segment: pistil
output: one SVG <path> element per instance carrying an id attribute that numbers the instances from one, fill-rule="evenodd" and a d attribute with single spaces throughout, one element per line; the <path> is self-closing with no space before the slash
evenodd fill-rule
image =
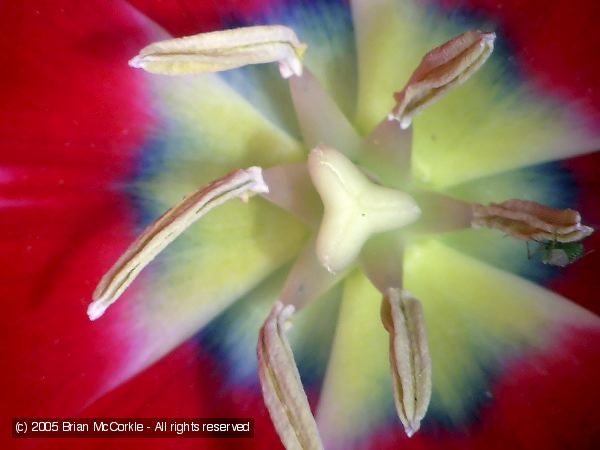
<path id="1" fill-rule="evenodd" d="M 317 256 L 327 270 L 334 273 L 344 270 L 358 255 L 363 245 L 371 235 L 402 227 L 416 221 L 422 212 L 411 196 L 403 192 L 378 185 L 372 182 L 353 164 L 339 152 L 331 148 L 321 146 L 312 150 L 309 156 L 308 165 L 311 178 L 324 203 L 324 213 L 317 239 Z"/>

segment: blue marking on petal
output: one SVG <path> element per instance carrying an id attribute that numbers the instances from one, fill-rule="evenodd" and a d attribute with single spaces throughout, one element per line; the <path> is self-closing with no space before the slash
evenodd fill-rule
<path id="1" fill-rule="evenodd" d="M 256 351 L 259 330 L 268 314 L 271 306 L 275 300 L 276 293 L 283 283 L 283 272 L 279 271 L 264 282 L 247 295 L 237 301 L 215 318 L 197 334 L 196 338 L 203 349 L 209 351 L 217 363 L 219 369 L 227 383 L 254 387 L 258 385 Z"/>
<path id="2" fill-rule="evenodd" d="M 208 324 L 196 337 L 203 349 L 211 353 L 225 381 L 225 389 L 228 385 L 243 385 L 249 387 L 258 387 L 256 349 L 259 331 L 283 285 L 283 281 L 289 270 L 288 266 L 270 277 L 250 293 L 236 302 Z M 323 379 L 333 339 L 339 304 L 339 292 L 334 290 L 302 311 L 298 312 L 294 318 L 289 338 L 305 389 L 318 388 Z"/>
<path id="3" fill-rule="evenodd" d="M 459 416 L 450 414 L 454 412 L 450 410 L 440 402 L 439 395 L 434 386 L 430 407 L 421 427 L 424 432 L 431 432 L 437 430 L 456 430 L 462 428 L 470 428 L 479 422 L 482 409 L 493 404 L 494 394 L 492 390 L 498 380 L 502 378 L 504 370 L 512 354 L 516 355 L 528 346 L 524 342 L 522 346 L 516 343 L 510 348 L 503 346 L 498 342 L 490 341 L 486 342 L 481 340 L 486 338 L 485 333 L 479 334 L 475 333 L 470 341 L 470 348 L 463 350 L 472 356 L 473 369 L 464 372 L 465 381 L 463 385 L 469 388 L 460 394 L 464 401 Z"/>
<path id="4" fill-rule="evenodd" d="M 145 226 L 155 220 L 160 212 L 157 212 L 155 200 L 149 197 L 141 186 L 144 183 L 152 181 L 156 175 L 161 172 L 164 168 L 166 156 L 165 148 L 168 135 L 164 134 L 149 137 L 144 145 L 139 157 L 137 167 L 132 179 L 123 189 L 130 197 L 135 206 L 135 210 L 138 215 L 137 223 L 141 230 Z"/>

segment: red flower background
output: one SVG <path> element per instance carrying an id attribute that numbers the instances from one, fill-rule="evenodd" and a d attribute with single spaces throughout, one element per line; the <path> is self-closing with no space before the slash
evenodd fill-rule
<path id="1" fill-rule="evenodd" d="M 144 29 L 130 19 L 127 3 L 119 1 L 33 1 L 4 1 L 0 5 L 2 99 L 0 105 L 0 292 L 4 308 L 2 317 L 2 448 L 271 448 L 279 443 L 258 392 L 239 389 L 220 399 L 213 396 L 220 383 L 216 361 L 195 341 L 189 341 L 143 372 L 98 398 L 112 372 L 125 363 L 127 351 L 119 351 L 124 328 L 99 326 L 88 321 L 85 311 L 96 282 L 134 237 L 135 219 L 129 198 L 106 187 L 130 176 L 152 117 L 147 113 L 138 73 L 127 68 L 127 60 L 149 41 Z M 600 412 L 596 405 L 600 395 L 600 335 L 570 335 L 568 342 L 554 353 L 514 364 L 495 388 L 495 403 L 481 411 L 481 419 L 467 435 L 443 431 L 402 442 L 403 448 L 507 448 L 593 448 L 600 444 Z M 600 10 L 595 1 L 441 0 L 444 9 L 459 7 L 493 18 L 511 37 L 520 69 L 541 88 L 583 100 L 592 120 L 600 127 L 600 62 L 596 56 L 600 37 L 597 20 Z M 186 417 L 253 416 L 256 420 L 256 439 L 249 441 L 175 440 L 55 440 L 11 440 L 8 419 L 18 416 L 93 416 Z M 176 36 L 220 28 L 224 22 L 254 15 L 266 7 L 267 1 L 131 0 L 130 4 Z M 600 266 L 600 252 L 595 252 L 563 271 L 550 287 L 595 313 L 600 313 L 596 279 Z M 567 161 L 566 166 L 574 172 L 580 193 L 578 208 L 588 223 L 599 227 L 600 153 Z M 371 440 L 373 448 L 393 447 L 401 435 L 392 433 Z M 600 248 L 597 234 L 589 240 L 589 248 Z M 573 364 L 579 365 L 566 376 L 562 372 Z"/>

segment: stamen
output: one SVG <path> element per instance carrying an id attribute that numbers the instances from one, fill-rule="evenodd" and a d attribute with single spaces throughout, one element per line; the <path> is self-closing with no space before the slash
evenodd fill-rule
<path id="1" fill-rule="evenodd" d="M 412 128 L 404 129 L 398 127 L 396 123 L 385 118 L 372 130 L 368 137 L 363 141 L 362 152 L 359 158 L 360 164 L 380 175 L 386 182 L 389 187 L 398 188 L 402 188 L 406 186 L 410 180 L 411 174 L 411 157 L 413 137 Z"/>
<path id="2" fill-rule="evenodd" d="M 383 293 L 392 288 L 400 288 L 403 284 L 404 243 L 401 237 L 394 233 L 383 233 L 373 237 L 365 244 L 361 252 L 360 257 L 361 264 L 364 272 L 375 287 Z"/>
<path id="3" fill-rule="evenodd" d="M 143 69 L 149 72 L 170 75 L 190 74 L 223 71 L 253 64 L 279 62 L 282 77 L 288 78 L 294 75 L 300 76 L 302 72 L 301 59 L 306 49 L 306 45 L 300 42 L 293 30 L 284 25 L 246 27 L 200 34 L 186 37 L 167 40 L 154 43 L 142 49 L 139 54 L 130 61 L 130 66 Z"/>
<path id="4" fill-rule="evenodd" d="M 294 307 L 290 305 L 285 307 L 277 301 L 260 331 L 257 351 L 259 367 L 259 376 L 264 400 L 274 425 L 286 450 L 314 450 L 323 449 L 321 439 L 305 393 L 303 388 L 298 370 L 286 336 L 287 329 L 291 326 L 289 319 L 294 311 Z"/>
<path id="5" fill-rule="evenodd" d="M 398 415 L 405 429 L 406 434 L 410 437 L 420 428 L 420 422 L 424 418 L 430 401 L 432 389 L 431 366 L 431 360 L 422 309 L 420 302 L 406 291 L 398 289 L 388 289 L 383 298 L 381 308 L 381 319 L 385 328 L 390 335 L 390 362 L 393 381 L 394 399 Z"/>
<path id="6" fill-rule="evenodd" d="M 299 124 L 301 128 L 304 144 L 310 149 L 322 143 L 339 149 L 352 158 L 357 155 L 361 144 L 361 139 L 350 122 L 339 108 L 336 103 L 320 84 L 314 75 L 308 70 L 304 70 L 302 76 L 292 78 L 289 83 L 293 102 Z"/>
<path id="7" fill-rule="evenodd" d="M 324 213 L 317 239 L 317 256 L 326 269 L 334 273 L 342 271 L 356 259 L 365 241 L 373 234 L 387 231 L 407 225 L 416 221 L 421 212 L 412 197 L 403 192 L 374 184 L 349 160 L 336 150 L 322 145 L 312 150 L 309 156 L 308 165 L 310 176 L 322 200 L 324 207 Z"/>
<path id="8" fill-rule="evenodd" d="M 557 209 L 548 207 L 533 201 L 519 200 L 512 199 L 498 204 L 493 203 L 488 206 L 477 204 L 473 204 L 473 216 L 471 224 L 474 229 L 483 227 L 497 229 L 515 238 L 523 240 L 552 241 L 565 243 L 579 241 L 587 237 L 593 233 L 594 229 L 581 224 L 581 216 L 577 211 L 570 209 Z"/>
<path id="9" fill-rule="evenodd" d="M 293 266 L 287 278 L 280 297 L 282 303 L 286 305 L 292 305 L 297 309 L 301 309 L 320 297 L 347 275 L 346 271 L 341 273 L 333 274 L 325 269 L 318 259 L 315 252 L 315 240 L 311 239 L 306 245 L 304 250 L 299 256 Z"/>
<path id="10" fill-rule="evenodd" d="M 412 194 L 418 204 L 422 207 L 423 213 L 417 222 L 410 227 L 408 231 L 414 232 L 418 234 L 422 233 L 431 234 L 445 233 L 470 228 L 473 214 L 472 204 L 439 192 L 420 190 L 414 190 Z"/>
<path id="11" fill-rule="evenodd" d="M 265 181 L 270 188 L 269 192 L 262 194 L 262 197 L 291 213 L 311 227 L 317 228 L 322 215 L 322 206 L 318 195 L 311 181 L 307 168 L 306 163 L 300 164 L 291 164 L 271 167 L 263 170 L 263 176 Z"/>
<path id="12" fill-rule="evenodd" d="M 412 122 L 413 118 L 427 107 L 436 102 L 454 88 L 462 84 L 472 76 L 485 62 L 492 53 L 495 37 L 495 33 L 485 33 L 478 31 L 468 31 L 454 38 L 441 46 L 434 49 L 427 54 L 414 72 L 403 90 L 394 94 L 397 104 L 389 116 L 389 120 L 397 120 L 403 129 L 408 128 Z"/>
<path id="13" fill-rule="evenodd" d="M 156 221 L 145 229 L 100 281 L 93 295 L 93 301 L 88 308 L 88 315 L 91 320 L 95 320 L 101 316 L 111 304 L 115 302 L 142 270 L 148 264 L 169 244 L 173 241 L 196 221 L 212 209 L 234 198 L 239 198 L 246 202 L 252 194 L 268 192 L 268 187 L 262 176 L 262 169 L 258 167 L 237 170 L 215 181 L 186 198 L 176 206 L 170 209 Z"/>

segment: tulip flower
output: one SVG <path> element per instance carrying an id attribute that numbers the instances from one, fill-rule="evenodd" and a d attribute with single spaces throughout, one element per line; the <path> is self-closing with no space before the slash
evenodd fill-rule
<path id="1" fill-rule="evenodd" d="M 3 417 L 148 417 L 254 417 L 255 438 L 244 440 L 21 440 L 4 437 L 3 448 L 101 448 L 114 447 L 275 448 L 595 448 L 600 417 L 596 407 L 600 319 L 594 283 L 598 265 L 597 169 L 600 144 L 600 67 L 593 58 L 598 35 L 592 1 L 577 6 L 558 0 L 543 7 L 516 2 L 386 0 L 251 2 L 219 7 L 211 2 L 114 2 L 27 2 L 0 5 L 5 93 L 0 107 L 2 264 L 4 274 Z"/>

